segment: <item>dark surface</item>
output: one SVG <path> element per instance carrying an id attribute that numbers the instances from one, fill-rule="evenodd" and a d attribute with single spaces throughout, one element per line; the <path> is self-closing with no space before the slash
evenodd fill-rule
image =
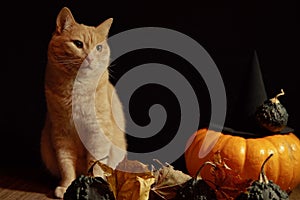
<path id="1" fill-rule="evenodd" d="M 42 200 L 54 200 L 54 191 L 57 181 L 50 176 L 46 173 L 45 173 L 44 169 L 40 169 L 24 168 L 21 170 L 17 168 L 13 168 L 7 169 L 1 168 L 0 173 L 0 199 L 3 200 L 19 199 L 26 200 L 31 200 L 35 199 Z M 300 200 L 300 185 L 294 189 L 290 196 L 290 200 Z"/>
<path id="2" fill-rule="evenodd" d="M 224 81 L 227 97 L 227 123 L 234 117 L 234 109 L 243 107 L 245 102 L 238 101 L 242 86 L 247 82 L 245 78 L 253 57 L 254 49 L 257 52 L 268 97 L 274 97 L 282 87 L 287 95 L 281 97 L 281 102 L 286 108 L 289 114 L 289 126 L 295 129 L 295 133 L 299 136 L 299 109 L 297 96 L 299 89 L 297 69 L 299 65 L 298 54 L 299 34 L 296 28 L 300 22 L 295 15 L 299 14 L 295 2 L 253 1 L 227 2 L 207 1 L 203 2 L 163 1 L 158 2 L 150 1 L 72 1 L 51 0 L 37 3 L 26 1 L 19 2 L 11 1 L 1 7 L 9 13 L 1 12 L 2 26 L 2 44 L 1 102 L 2 108 L 0 121 L 2 138 L 0 143 L 1 165 L 11 166 L 17 164 L 33 166 L 40 166 L 39 147 L 39 139 L 44 120 L 46 108 L 43 87 L 43 82 L 47 51 L 47 46 L 55 26 L 56 17 L 62 6 L 69 6 L 78 22 L 90 25 L 97 25 L 108 17 L 114 17 L 114 22 L 109 34 L 113 35 L 128 29 L 147 26 L 157 26 L 177 30 L 193 38 L 206 49 L 218 67 Z M 169 99 L 172 95 L 162 98 L 166 93 L 162 88 L 160 93 L 151 93 L 147 90 L 136 96 L 140 98 L 135 99 L 135 106 L 151 105 L 153 103 L 165 103 L 166 99 L 169 107 L 170 124 L 165 127 L 168 131 L 176 128 L 178 113 L 176 107 L 176 101 Z M 199 126 L 205 125 L 209 121 L 210 113 L 210 103 L 207 91 L 201 82 L 201 77 L 195 77 L 188 67 L 183 72 L 189 77 L 200 97 L 201 120 Z M 145 56 L 133 56 L 113 67 L 115 82 L 129 68 L 138 64 L 149 62 L 149 56 L 146 51 Z M 159 54 L 152 59 L 157 59 L 174 67 L 188 64 L 178 58 L 170 59 L 169 55 Z M 148 122 L 147 116 L 141 116 L 140 109 L 133 113 L 142 125 Z M 128 146 L 133 150 L 140 151 L 144 144 L 132 141 Z M 176 167 L 184 168 L 182 157 L 175 163 Z M 161 141 L 151 141 L 151 149 L 157 143 L 161 145 Z M 129 67 L 121 68 L 122 64 Z"/>

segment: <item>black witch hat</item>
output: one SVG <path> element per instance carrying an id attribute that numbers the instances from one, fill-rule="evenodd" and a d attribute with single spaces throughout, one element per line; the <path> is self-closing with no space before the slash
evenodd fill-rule
<path id="1" fill-rule="evenodd" d="M 234 104 L 232 114 L 230 118 L 226 120 L 225 125 L 223 128 L 222 132 L 226 134 L 226 133 L 239 136 L 247 137 L 262 136 L 274 134 L 274 132 L 269 130 L 258 123 L 257 116 L 257 110 L 270 101 L 267 95 L 261 71 L 257 53 L 255 50 L 252 62 L 247 73 L 247 77 L 243 80 L 245 81 L 243 86 L 241 89 L 240 95 L 237 102 Z M 293 132 L 293 129 L 285 125 L 282 129 L 275 133 L 286 133 Z M 284 109 L 287 118 L 288 115 L 284 107 L 280 104 L 281 108 Z"/>

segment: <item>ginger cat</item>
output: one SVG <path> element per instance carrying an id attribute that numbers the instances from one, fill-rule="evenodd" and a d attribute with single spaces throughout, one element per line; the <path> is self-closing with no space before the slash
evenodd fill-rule
<path id="1" fill-rule="evenodd" d="M 114 168 L 126 155 L 125 121 L 121 103 L 116 94 L 113 86 L 109 81 L 109 68 L 110 50 L 107 40 L 108 33 L 112 23 L 112 18 L 106 20 L 96 27 L 80 24 L 75 21 L 70 10 L 65 7 L 59 12 L 56 21 L 56 29 L 49 43 L 48 50 L 48 60 L 45 77 L 45 91 L 47 106 L 47 112 L 46 119 L 41 138 L 41 154 L 44 164 L 51 173 L 61 179 L 53 194 L 58 198 L 62 198 L 67 188 L 76 177 L 81 174 L 86 174 L 92 161 L 107 158 L 101 161 Z M 86 102 L 91 102 L 93 106 L 89 106 Z M 98 74 L 102 74 L 101 78 Z"/>

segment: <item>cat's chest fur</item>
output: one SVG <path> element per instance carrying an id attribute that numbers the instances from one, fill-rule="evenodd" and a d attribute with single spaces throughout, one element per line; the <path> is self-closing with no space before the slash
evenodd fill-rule
<path id="1" fill-rule="evenodd" d="M 52 85 L 47 83 L 45 88 L 46 92 L 46 96 L 48 104 L 48 111 L 51 117 L 52 124 L 58 124 L 68 130 L 69 134 L 73 135 L 78 133 L 74 124 L 74 118 L 77 123 L 90 124 L 94 123 L 98 126 L 102 123 L 109 119 L 111 114 L 110 110 L 110 106 L 108 90 L 107 84 L 111 84 L 107 81 L 109 80 L 103 80 L 109 77 L 105 77 L 102 81 L 96 80 L 92 78 L 85 80 L 85 83 L 79 82 L 81 81 L 75 79 L 69 80 L 65 80 L 60 83 Z M 99 81 L 99 84 L 96 83 Z"/>

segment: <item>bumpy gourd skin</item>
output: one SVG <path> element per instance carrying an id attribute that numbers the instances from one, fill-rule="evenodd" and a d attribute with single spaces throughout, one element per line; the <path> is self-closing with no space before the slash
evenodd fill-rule
<path id="1" fill-rule="evenodd" d="M 173 199 L 176 200 L 185 200 L 183 199 L 190 200 L 201 200 L 205 199 L 210 200 L 217 200 L 216 194 L 204 180 L 196 180 L 196 178 L 192 178 L 184 184 L 184 186 L 178 191 L 176 197 Z"/>
<path id="2" fill-rule="evenodd" d="M 270 100 L 266 100 L 262 105 L 257 108 L 255 115 L 257 122 L 263 127 L 270 131 L 275 132 L 281 131 L 287 124 L 288 118 L 288 114 L 284 106 L 279 102 L 273 102 Z"/>
<path id="3" fill-rule="evenodd" d="M 104 180 L 100 177 L 96 177 L 88 176 L 81 175 L 71 183 L 71 184 L 67 189 L 66 193 L 64 195 L 64 200 L 111 200 L 115 200 L 113 193 L 110 189 L 109 184 Z"/>
<path id="4" fill-rule="evenodd" d="M 270 180 L 269 179 L 268 183 L 261 182 L 257 181 L 254 181 L 251 186 L 247 189 L 247 192 L 243 193 L 242 193 L 234 200 L 289 200 L 289 196 L 288 195 L 285 191 L 281 190 L 281 188 Z"/>

